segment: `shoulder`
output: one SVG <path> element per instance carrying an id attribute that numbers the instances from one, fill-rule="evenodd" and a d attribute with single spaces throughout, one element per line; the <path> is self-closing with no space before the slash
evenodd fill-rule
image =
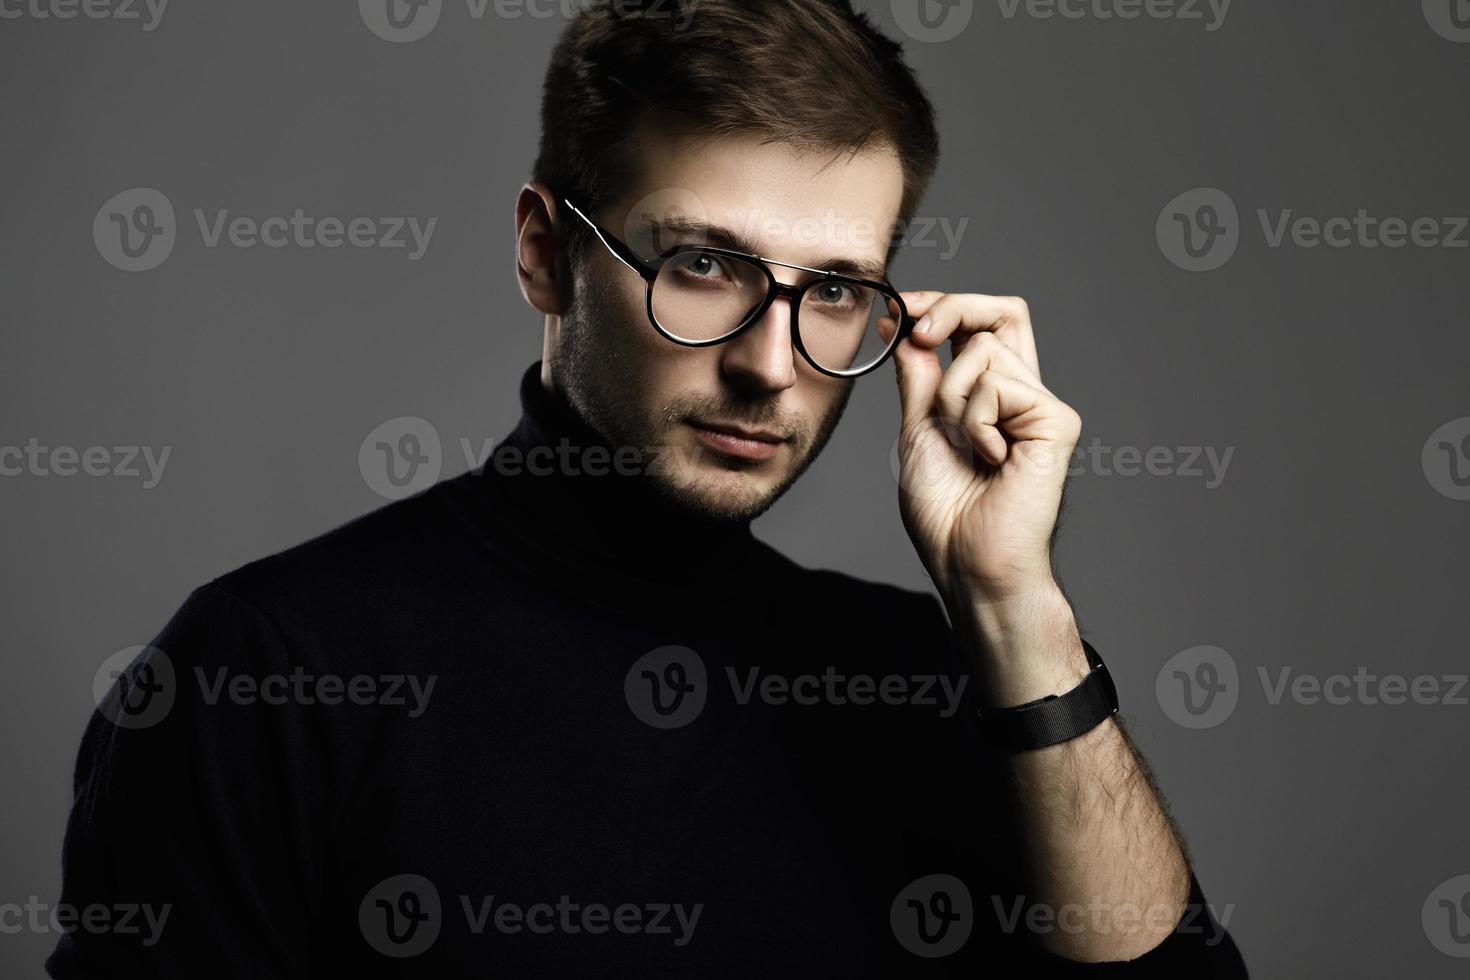
<path id="1" fill-rule="evenodd" d="M 294 546 L 251 561 L 204 583 L 192 593 L 186 605 L 234 606 L 269 620 L 284 632 L 315 631 L 348 620 L 370 623 L 405 608 L 443 583 L 462 581 L 466 565 L 484 558 L 484 552 L 466 529 L 446 514 L 442 499 L 445 487 L 465 478 L 448 480 L 410 498 L 389 503 Z"/>

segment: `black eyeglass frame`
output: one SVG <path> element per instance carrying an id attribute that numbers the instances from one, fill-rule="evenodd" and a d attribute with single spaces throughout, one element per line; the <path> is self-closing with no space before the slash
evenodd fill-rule
<path id="1" fill-rule="evenodd" d="M 563 203 L 589 226 L 614 257 L 642 277 L 646 286 L 646 311 L 650 323 L 661 336 L 685 347 L 704 348 L 728 342 L 752 327 L 779 297 L 787 297 L 791 306 L 791 329 L 793 346 L 816 371 L 833 378 L 858 378 L 875 370 L 888 360 L 899 343 L 912 332 L 914 322 L 897 290 L 889 282 L 862 279 L 827 270 L 814 269 L 720 247 L 694 244 L 679 245 L 646 262 L 625 243 L 595 222 L 569 199 L 563 197 Z M 708 253 L 744 260 L 764 272 L 768 283 L 767 295 L 738 326 L 720 337 L 697 341 L 675 336 L 659 322 L 653 308 L 653 286 L 663 266 L 677 257 L 691 252 Z M 816 362 L 802 342 L 798 324 L 800 304 L 806 292 L 815 286 L 834 282 L 856 285 L 881 293 L 897 304 L 899 328 L 881 355 L 867 367 L 838 371 L 826 368 Z M 769 265 L 813 273 L 817 276 L 797 286 L 777 281 Z"/>

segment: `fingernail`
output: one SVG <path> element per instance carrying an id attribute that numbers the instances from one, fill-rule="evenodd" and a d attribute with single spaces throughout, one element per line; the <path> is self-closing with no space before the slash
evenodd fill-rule
<path id="1" fill-rule="evenodd" d="M 920 334 L 927 334 L 932 325 L 932 321 L 930 316 L 926 314 L 915 324 L 914 332 Z"/>

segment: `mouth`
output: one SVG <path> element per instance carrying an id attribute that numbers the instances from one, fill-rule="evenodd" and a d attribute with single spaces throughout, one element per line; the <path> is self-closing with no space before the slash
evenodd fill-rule
<path id="1" fill-rule="evenodd" d="M 688 424 L 701 444 L 714 451 L 729 456 L 753 460 L 765 460 L 773 458 L 788 438 L 763 430 L 746 429 L 738 426 L 690 420 Z"/>

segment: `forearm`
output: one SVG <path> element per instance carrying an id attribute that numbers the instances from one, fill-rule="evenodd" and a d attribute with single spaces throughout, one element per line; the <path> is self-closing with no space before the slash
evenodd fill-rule
<path id="1" fill-rule="evenodd" d="M 1178 923 L 1189 893 L 1189 868 L 1175 833 L 1151 785 L 1144 764 L 1114 716 L 1082 736 L 1046 748 L 1018 751 L 1008 757 L 1013 803 L 1023 851 L 1020 865 L 1028 901 L 1065 927 L 1045 930 L 1039 937 L 1048 951 L 1073 959 L 1092 961 L 1133 959 L 1158 945 Z M 982 707 L 1009 707 L 1073 689 L 1090 670 L 1072 612 L 1059 588 L 1031 592 L 1006 604 L 970 600 L 951 604 L 951 619 L 975 674 Z"/>

